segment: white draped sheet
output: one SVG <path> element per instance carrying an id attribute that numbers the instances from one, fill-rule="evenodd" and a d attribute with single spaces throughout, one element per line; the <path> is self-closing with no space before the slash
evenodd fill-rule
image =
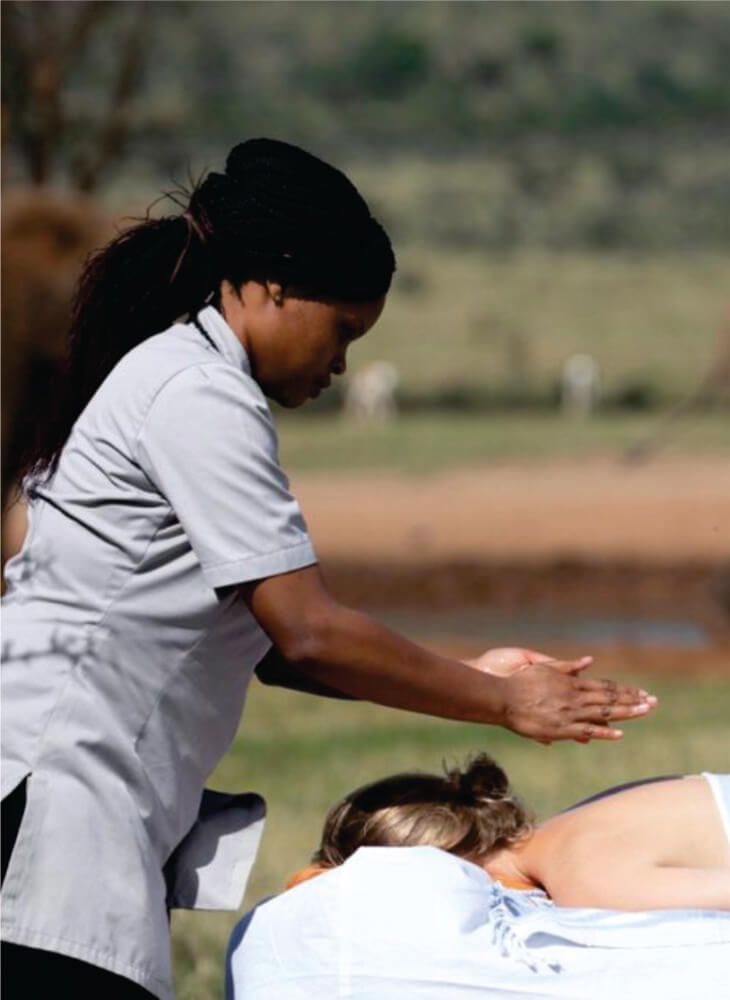
<path id="1" fill-rule="evenodd" d="M 343 865 L 260 905 L 243 919 L 232 934 L 227 963 L 227 1000 L 345 1000 L 471 1000 L 475 998 L 514 1000 L 649 1000 L 728 999 L 730 995 L 730 912 L 671 910 L 631 913 L 595 909 L 555 907 L 542 893 L 505 890 L 477 866 L 431 847 L 362 848 Z"/>

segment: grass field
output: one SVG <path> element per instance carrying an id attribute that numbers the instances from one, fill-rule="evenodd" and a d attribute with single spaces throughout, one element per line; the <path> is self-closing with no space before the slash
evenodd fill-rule
<path id="1" fill-rule="evenodd" d="M 528 251 L 501 254 L 475 250 L 426 249 L 423 245 L 406 243 L 398 249 L 399 268 L 386 309 L 376 327 L 350 350 L 350 370 L 371 359 L 388 359 L 398 367 L 404 389 L 426 391 L 448 383 L 497 387 L 519 383 L 541 390 L 552 386 L 565 359 L 575 352 L 589 352 L 599 364 L 604 391 L 610 393 L 639 380 L 662 393 L 681 394 L 692 388 L 715 356 L 721 325 L 727 320 L 729 257 L 700 251 L 679 254 L 595 253 Z"/>
<path id="2" fill-rule="evenodd" d="M 730 680 L 700 676 L 696 678 L 652 680 L 648 687 L 660 697 L 660 707 L 650 720 L 626 726 L 624 740 L 617 744 L 559 744 L 547 749 L 497 729 L 433 720 L 364 704 L 336 703 L 254 685 L 239 735 L 209 784 L 213 787 L 235 790 L 254 788 L 266 796 L 269 810 L 266 830 L 245 905 L 279 890 L 287 876 L 306 863 L 316 844 L 325 810 L 340 796 L 358 784 L 399 769 L 439 769 L 442 761 L 461 761 L 468 753 L 486 748 L 506 768 L 519 792 L 541 817 L 599 789 L 648 774 L 728 770 L 727 725 Z M 180 913 L 173 918 L 175 973 L 179 1000 L 217 1000 L 222 997 L 224 950 L 236 915 Z"/>
<path id="3" fill-rule="evenodd" d="M 388 424 L 362 424 L 331 414 L 304 419 L 301 415 L 279 417 L 280 457 L 285 470 L 331 474 L 334 470 L 381 469 L 419 474 L 439 471 L 449 467 L 506 458 L 532 459 L 557 457 L 614 456 L 618 459 L 639 442 L 656 440 L 662 451 L 691 454 L 730 451 L 730 429 L 727 413 L 690 414 L 666 426 L 660 414 L 633 415 L 605 414 L 586 420 L 569 420 L 556 413 L 522 414 L 457 414 L 437 413 L 405 415 Z"/>

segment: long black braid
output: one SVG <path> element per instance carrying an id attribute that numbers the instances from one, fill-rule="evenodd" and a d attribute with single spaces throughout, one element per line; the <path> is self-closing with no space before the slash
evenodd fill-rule
<path id="1" fill-rule="evenodd" d="M 40 479 L 53 472 L 73 424 L 107 375 L 129 350 L 184 316 L 194 315 L 216 292 L 225 278 L 236 286 L 251 279 L 280 281 L 302 296 L 351 302 L 374 301 L 388 291 L 396 263 L 387 234 L 370 214 L 366 202 L 342 172 L 301 149 L 283 142 L 261 138 L 240 143 L 229 153 L 224 174 L 211 172 L 193 192 L 187 210 L 180 215 L 145 221 L 123 232 L 89 259 L 80 277 L 73 303 L 65 377 L 58 383 L 54 418 L 41 421 L 27 455 L 23 470 Z"/>

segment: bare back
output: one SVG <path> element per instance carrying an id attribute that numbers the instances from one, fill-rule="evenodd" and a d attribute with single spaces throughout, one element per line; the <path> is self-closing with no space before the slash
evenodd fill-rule
<path id="1" fill-rule="evenodd" d="M 555 901 L 564 905 L 599 906 L 624 909 L 645 909 L 669 907 L 694 907 L 730 909 L 730 845 L 712 789 L 703 776 L 690 776 L 635 786 L 579 805 L 540 824 L 524 847 L 518 847 L 513 856 L 528 875 L 546 889 Z"/>

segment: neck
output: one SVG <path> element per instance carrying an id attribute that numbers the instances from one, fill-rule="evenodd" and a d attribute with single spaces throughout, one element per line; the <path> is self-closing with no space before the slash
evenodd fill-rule
<path id="1" fill-rule="evenodd" d="M 491 878 L 508 886 L 512 883 L 520 886 L 540 888 L 541 884 L 536 875 L 535 867 L 532 862 L 534 832 L 527 837 L 509 847 L 502 848 L 489 855 L 481 865 Z"/>
<path id="2" fill-rule="evenodd" d="M 249 340 L 246 329 L 245 316 L 240 296 L 236 294 L 229 282 L 225 281 L 220 285 L 218 307 L 221 314 L 234 334 L 243 346 L 250 360 L 251 354 Z"/>

